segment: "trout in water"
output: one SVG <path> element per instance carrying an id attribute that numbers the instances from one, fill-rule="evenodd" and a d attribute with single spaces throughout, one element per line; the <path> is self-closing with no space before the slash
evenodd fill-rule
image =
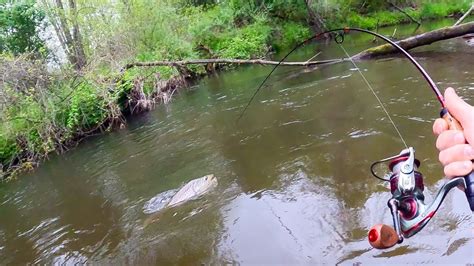
<path id="1" fill-rule="evenodd" d="M 159 217 L 157 212 L 162 211 L 168 208 L 175 207 L 184 203 L 188 201 L 193 200 L 205 194 L 210 191 L 217 186 L 217 178 L 212 174 L 203 177 L 191 180 L 182 187 L 175 193 L 176 190 L 170 190 L 159 194 L 151 199 L 144 205 L 143 209 L 144 213 L 149 214 L 156 213 L 146 219 L 144 223 L 144 227 L 151 223 L 155 222 Z"/>

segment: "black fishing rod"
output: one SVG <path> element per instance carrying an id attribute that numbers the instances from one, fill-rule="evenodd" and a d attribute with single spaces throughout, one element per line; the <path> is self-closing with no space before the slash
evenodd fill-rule
<path id="1" fill-rule="evenodd" d="M 374 247 L 379 249 L 388 248 L 402 242 L 404 238 L 411 237 L 420 231 L 434 215 L 442 203 L 448 192 L 455 187 L 464 187 L 466 195 L 471 211 L 474 211 L 474 171 L 464 177 L 457 177 L 450 180 L 441 187 L 433 201 L 429 204 L 424 203 L 424 192 L 423 175 L 418 170 L 421 162 L 415 158 L 415 151 L 413 147 L 408 147 L 396 155 L 373 163 L 370 169 L 373 175 L 378 178 L 389 182 L 392 195 L 388 202 L 393 221 L 393 227 L 382 224 L 375 225 L 369 230 L 368 237 L 369 243 Z M 419 71 L 432 89 L 441 105 L 440 116 L 449 124 L 449 129 L 463 131 L 462 127 L 456 119 L 450 115 L 446 107 L 444 98 L 433 80 L 422 66 L 404 49 L 396 43 L 382 35 L 365 29 L 345 27 L 326 31 L 313 36 L 300 43 L 284 56 L 265 78 L 254 93 L 238 118 L 240 120 L 258 93 L 278 66 L 296 50 L 308 43 L 330 33 L 335 33 L 334 41 L 342 46 L 345 34 L 352 32 L 363 32 L 379 38 L 393 46 L 407 58 Z M 389 179 L 384 179 L 377 175 L 373 169 L 377 165 L 389 161 Z M 359 71 L 369 87 L 377 98 L 379 100 L 372 88 L 361 72 Z M 343 49 L 353 64 L 357 67 L 351 56 Z M 399 133 L 388 112 L 386 112 L 389 118 Z M 382 108 L 386 111 L 380 101 Z"/>

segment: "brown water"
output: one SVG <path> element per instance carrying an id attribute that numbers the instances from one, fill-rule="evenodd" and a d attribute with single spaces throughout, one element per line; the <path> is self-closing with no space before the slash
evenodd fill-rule
<path id="1" fill-rule="evenodd" d="M 308 71 L 298 68 L 280 68 L 267 87 L 263 89 L 240 122 L 236 124 L 237 117 L 253 92 L 270 68 L 259 66 L 243 67 L 202 80 L 190 90 L 181 92 L 172 102 L 140 117 L 132 117 L 127 129 L 89 139 L 73 150 L 61 156 L 53 156 L 34 172 L 0 187 L 0 264 L 87 262 L 96 263 L 157 264 L 242 263 L 344 263 L 474 263 L 473 219 L 463 193 L 457 189 L 451 192 L 435 217 L 424 230 L 396 247 L 383 251 L 372 249 L 366 239 L 366 232 L 375 223 L 392 223 L 386 203 L 390 195 L 384 184 L 371 177 L 368 167 L 372 161 L 400 152 L 403 145 L 362 79 L 349 62 Z M 398 57 L 357 63 L 389 110 L 409 145 L 416 148 L 425 178 L 427 202 L 442 184 L 442 170 L 438 162 L 431 126 L 439 111 L 439 104 L 421 76 L 406 59 Z M 452 86 L 474 104 L 474 49 L 462 39 L 452 39 L 412 51 L 441 88 Z M 144 228 L 143 223 L 148 216 L 142 210 L 144 204 L 158 193 L 177 188 L 187 181 L 211 173 L 218 177 L 219 185 L 211 194 L 162 213 L 158 221 Z M 302 49 L 290 60 L 305 60 L 321 50 L 319 59 L 343 56 L 341 49 L 333 43 L 320 44 Z M 345 39 L 344 47 L 353 53 L 371 45 L 371 36 L 355 35 Z M 411 34 L 414 26 L 404 26 L 397 29 L 398 34 Z M 425 30 L 453 23 L 442 21 L 425 25 Z M 394 28 L 387 28 L 382 31 L 390 34 Z"/>

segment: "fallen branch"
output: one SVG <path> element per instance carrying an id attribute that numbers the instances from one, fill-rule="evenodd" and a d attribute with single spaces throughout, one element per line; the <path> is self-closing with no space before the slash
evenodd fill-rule
<path id="1" fill-rule="evenodd" d="M 306 61 L 304 62 L 309 62 L 321 54 L 321 52 L 319 52 L 317 53 Z"/>
<path id="2" fill-rule="evenodd" d="M 394 4 L 395 3 L 390 2 L 388 3 L 400 12 L 407 16 L 410 20 L 418 24 L 419 25 L 421 25 L 421 22 L 417 20 L 410 15 L 402 9 Z"/>
<path id="3" fill-rule="evenodd" d="M 474 33 L 474 22 L 469 22 L 461 25 L 442 28 L 421 34 L 401 40 L 396 43 L 404 49 L 407 50 L 421 46 L 430 44 L 439 41 L 452 38 L 458 37 L 470 33 Z M 394 53 L 399 51 L 389 43 L 383 45 L 377 46 L 363 51 L 358 54 L 353 56 L 354 59 L 367 59 L 373 57 Z"/>
<path id="4" fill-rule="evenodd" d="M 135 67 L 145 67 L 162 66 L 181 67 L 185 65 L 194 64 L 199 64 L 203 65 L 212 64 L 238 64 L 236 65 L 245 64 L 273 65 L 276 65 L 280 62 L 260 59 L 247 60 L 239 59 L 198 59 L 196 60 L 167 61 L 142 62 L 138 62 L 130 63 L 125 66 L 123 70 L 126 70 Z M 279 65 L 284 66 L 309 66 L 334 63 L 345 61 L 347 59 L 331 59 L 329 60 L 312 61 L 300 62 L 283 62 Z"/>
<path id="5" fill-rule="evenodd" d="M 474 3 L 473 3 L 468 11 L 452 26 L 456 26 L 458 25 L 471 13 L 474 8 Z"/>

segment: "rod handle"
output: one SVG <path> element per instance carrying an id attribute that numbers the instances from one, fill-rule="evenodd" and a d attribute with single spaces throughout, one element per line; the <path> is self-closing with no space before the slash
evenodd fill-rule
<path id="1" fill-rule="evenodd" d="M 466 197 L 470 207 L 471 211 L 474 211 L 474 172 L 471 172 L 471 173 L 465 176 L 464 177 L 466 186 L 465 191 Z M 463 129 L 461 125 L 449 112 L 446 108 L 443 108 L 440 113 L 441 118 L 443 118 L 448 124 L 450 130 L 456 130 L 463 131 Z"/>

